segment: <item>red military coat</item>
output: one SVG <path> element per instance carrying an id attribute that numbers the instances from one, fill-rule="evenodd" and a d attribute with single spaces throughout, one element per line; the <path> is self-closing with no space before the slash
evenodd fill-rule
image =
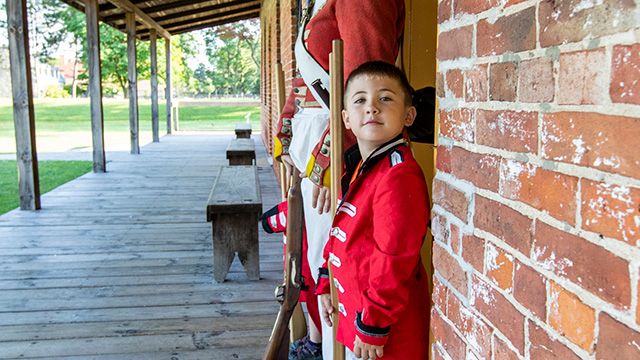
<path id="1" fill-rule="evenodd" d="M 327 0 L 323 7 L 311 18 L 304 30 L 303 41 L 308 51 L 319 64 L 328 72 L 329 68 L 329 55 L 332 50 L 332 40 L 341 38 L 344 42 L 344 81 L 355 68 L 368 61 L 379 60 L 394 63 L 399 52 L 399 43 L 404 27 L 405 8 L 403 0 L 387 0 L 383 1 L 373 0 Z M 307 87 L 299 74 L 293 81 L 293 86 L 277 125 L 278 131 L 274 140 L 274 158 L 278 159 L 283 154 L 287 154 L 291 139 L 291 121 L 298 107 L 321 107 Z M 327 129 L 318 142 L 312 153 L 306 172 L 310 180 L 318 185 L 329 186 L 330 178 L 328 170 L 330 160 L 328 151 L 330 142 Z M 345 147 L 355 144 L 355 139 L 350 131 L 345 133 Z"/>
<path id="2" fill-rule="evenodd" d="M 428 290 L 428 278 L 421 262 L 420 251 L 427 229 L 429 218 L 429 203 L 426 184 L 421 170 L 404 139 L 398 137 L 377 149 L 360 167 L 353 183 L 349 183 L 360 156 L 356 145 L 345 153 L 346 173 L 342 182 L 343 198 L 334 219 L 329 241 L 325 248 L 325 267 L 320 270 L 318 293 L 329 293 L 329 286 L 327 265 L 331 264 L 339 300 L 338 308 L 340 313 L 337 339 L 352 350 L 356 334 L 366 343 L 384 346 L 384 359 L 427 359 L 429 338 L 428 333 L 430 300 Z"/>

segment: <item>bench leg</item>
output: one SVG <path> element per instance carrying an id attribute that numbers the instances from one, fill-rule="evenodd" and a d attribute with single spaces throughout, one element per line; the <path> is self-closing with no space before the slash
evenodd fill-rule
<path id="1" fill-rule="evenodd" d="M 224 215 L 222 215 L 217 217 L 216 221 L 212 222 L 213 244 L 213 276 L 216 282 L 223 283 L 235 256 L 235 252 L 231 243 L 233 238 L 229 234 L 227 222 Z"/>
<path id="2" fill-rule="evenodd" d="M 219 283 L 224 281 L 235 256 L 237 251 L 242 264 L 245 268 L 247 275 L 250 280 L 259 280 L 259 252 L 257 220 L 260 214 L 244 214 L 219 214 L 212 223 L 213 241 L 213 275 L 215 280 Z"/>
<path id="3" fill-rule="evenodd" d="M 247 224 L 244 230 L 243 236 L 239 237 L 238 251 L 238 255 L 247 275 L 250 280 L 260 280 L 259 259 L 258 227 L 254 225 Z M 260 216 L 257 214 L 256 218 Z"/>

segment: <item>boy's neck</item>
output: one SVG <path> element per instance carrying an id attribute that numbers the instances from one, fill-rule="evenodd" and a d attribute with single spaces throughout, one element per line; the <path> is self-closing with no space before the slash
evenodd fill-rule
<path id="1" fill-rule="evenodd" d="M 375 143 L 363 142 L 358 139 L 357 138 L 358 147 L 361 157 L 363 161 L 366 161 L 373 152 L 381 146 L 396 138 L 402 134 L 403 133 L 399 133 L 394 136 L 384 141 L 385 142 Z"/>

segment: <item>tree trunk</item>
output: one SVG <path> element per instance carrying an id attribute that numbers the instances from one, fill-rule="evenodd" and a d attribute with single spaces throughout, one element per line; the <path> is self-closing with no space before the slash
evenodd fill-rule
<path id="1" fill-rule="evenodd" d="M 71 91 L 72 89 L 72 94 L 71 94 L 74 99 L 77 97 L 77 86 L 78 66 L 78 54 L 78 42 L 76 38 L 76 50 L 74 59 L 73 76 L 72 84 Z"/>

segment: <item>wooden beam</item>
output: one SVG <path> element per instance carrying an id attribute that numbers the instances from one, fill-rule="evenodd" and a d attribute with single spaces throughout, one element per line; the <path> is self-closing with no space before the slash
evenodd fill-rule
<path id="1" fill-rule="evenodd" d="M 219 19 L 208 22 L 201 22 L 197 25 L 189 26 L 191 25 L 182 25 L 181 27 L 171 28 L 170 32 L 175 35 L 178 34 L 192 31 L 230 23 L 254 18 L 258 18 L 260 14 L 258 10 L 250 13 L 227 18 L 221 20 Z M 144 40 L 148 39 L 148 35 L 141 35 L 141 39 Z"/>
<path id="2" fill-rule="evenodd" d="M 155 29 L 158 33 L 160 35 L 165 38 L 168 38 L 172 35 L 156 22 L 148 15 L 135 5 L 128 0 L 108 0 L 113 4 L 122 9 L 128 13 L 134 13 L 139 19 L 139 20 L 149 28 Z"/>
<path id="3" fill-rule="evenodd" d="M 104 125 L 102 95 L 101 71 L 100 48 L 100 42 L 98 16 L 98 0 L 86 0 L 85 5 L 85 10 L 87 29 L 88 55 L 89 87 L 91 116 L 91 120 L 93 151 L 93 171 L 97 173 L 102 173 L 106 172 L 106 163 L 104 143 Z"/>
<path id="4" fill-rule="evenodd" d="M 131 154 L 139 154 L 139 132 L 137 90 L 136 48 L 136 38 L 135 17 L 135 13 L 131 12 L 126 12 L 127 28 L 127 41 L 128 75 L 128 86 L 129 108 L 130 131 L 131 143 Z"/>
<path id="5" fill-rule="evenodd" d="M 212 12 L 218 10 L 224 10 L 213 15 L 217 15 L 225 13 L 230 13 L 243 11 L 246 8 L 252 8 L 256 7 L 260 8 L 261 4 L 254 0 L 237 0 L 226 3 L 222 3 L 209 6 L 205 6 L 188 10 L 178 12 L 174 12 L 170 14 L 156 18 L 155 19 L 158 23 L 181 18 L 193 15 L 201 14 L 207 12 Z M 235 7 L 232 10 L 231 7 Z"/>
<path id="6" fill-rule="evenodd" d="M 20 206 L 21 210 L 36 210 L 41 209 L 37 153 L 36 148 L 35 122 L 32 89 L 27 12 L 26 0 L 7 0 L 7 24 L 9 36 L 9 49 L 13 102 L 13 109 L 16 143 L 16 152 L 19 180 Z"/>
<path id="7" fill-rule="evenodd" d="M 165 93 L 167 129 L 167 134 L 172 134 L 172 108 L 171 75 L 171 43 L 170 39 L 165 39 L 166 69 Z"/>
<path id="8" fill-rule="evenodd" d="M 157 34 L 154 28 L 153 30 L 152 28 L 150 36 L 150 58 L 151 62 L 150 66 L 151 70 L 151 104 L 152 122 L 152 126 L 153 142 L 159 142 L 159 120 L 158 97 L 158 88 L 157 65 Z"/>
<path id="9" fill-rule="evenodd" d="M 182 7 L 186 7 L 190 8 L 200 3 L 212 3 L 212 0 L 182 0 L 177 2 L 169 3 L 164 3 L 160 5 L 143 8 L 140 9 L 148 15 L 152 17 L 152 14 L 167 10 L 171 10 L 174 11 Z M 114 14 L 103 17 L 103 21 L 108 22 L 119 22 L 122 18 L 122 14 L 118 14 Z M 135 4 L 137 1 L 131 1 Z M 245 1 L 250 1 L 248 0 L 242 0 Z"/>

